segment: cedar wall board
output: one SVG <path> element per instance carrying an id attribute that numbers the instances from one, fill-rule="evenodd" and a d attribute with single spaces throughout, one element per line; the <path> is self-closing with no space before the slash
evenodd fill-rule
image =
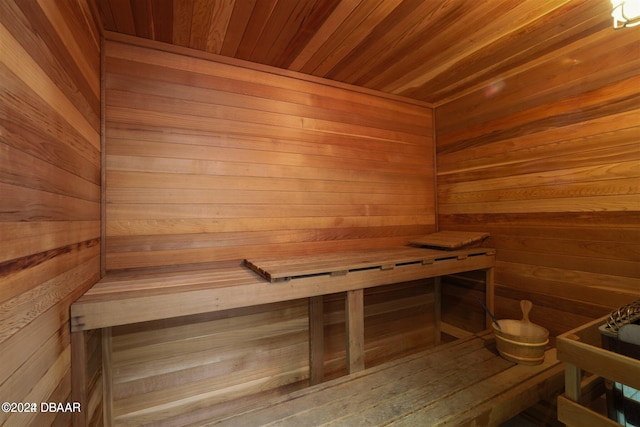
<path id="1" fill-rule="evenodd" d="M 435 190 L 432 109 L 423 104 L 286 72 L 185 49 L 161 52 L 159 43 L 147 42 L 142 46 L 107 40 L 105 44 L 106 208 L 105 262 L 107 271 L 153 266 L 205 262 L 231 262 L 254 257 L 300 255 L 338 250 L 387 247 L 406 244 L 411 237 L 435 231 Z"/>
<path id="2" fill-rule="evenodd" d="M 135 41 L 112 35 L 105 42 L 105 162 L 106 185 L 105 260 L 107 272 L 116 273 L 127 269 L 204 262 L 240 264 L 243 259 L 322 253 L 333 251 L 398 246 L 435 230 L 435 182 L 432 107 L 370 91 L 180 48 L 169 51 L 155 42 Z M 109 387 L 114 399 L 110 411 L 116 424 L 164 421 L 176 425 L 202 422 L 256 403 L 262 397 L 306 386 L 309 380 L 308 301 L 297 301 L 113 328 L 111 353 L 112 371 Z M 371 366 L 433 345 L 433 279 L 382 287 L 365 293 L 365 364 Z M 324 297 L 324 378 L 342 375 L 346 372 L 344 294 Z"/>
<path id="3" fill-rule="evenodd" d="M 113 327 L 111 391 L 113 396 L 112 414 L 114 425 L 138 425 L 164 422 L 168 425 L 197 425 L 256 407 L 264 399 L 305 387 L 309 384 L 309 346 L 308 303 L 305 299 L 286 302 L 130 325 Z M 434 304 L 432 279 L 371 289 L 365 292 L 365 365 L 369 367 L 433 346 Z M 346 374 L 345 345 L 345 303 L 343 294 L 334 294 L 324 299 L 324 379 L 334 378 Z"/>
<path id="4" fill-rule="evenodd" d="M 70 425 L 73 413 L 65 412 L 42 412 L 40 402 L 66 403 L 71 401 L 69 305 L 98 280 L 100 272 L 100 211 L 101 189 L 100 98 L 100 40 L 89 7 L 84 0 L 50 1 L 46 2 L 2 0 L 0 6 L 0 171 L 0 402 L 32 402 L 39 405 L 33 413 L 0 411 L 0 425 L 12 426 L 25 425 Z M 97 408 L 83 407 L 86 414 Z"/>
<path id="5" fill-rule="evenodd" d="M 439 228 L 490 232 L 486 245 L 497 248 L 495 287 L 497 318 L 521 318 L 518 300 L 529 299 L 535 304 L 530 318 L 557 335 L 602 315 L 640 296 L 640 40 L 637 28 L 615 31 L 607 25 L 593 35 L 559 47 L 546 55 L 499 75 L 485 86 L 461 95 L 456 100 L 435 108 Z M 477 281 L 459 278 L 448 288 L 444 285 L 443 320 L 462 326 L 469 323 L 468 313 L 457 309 L 473 299 Z"/>

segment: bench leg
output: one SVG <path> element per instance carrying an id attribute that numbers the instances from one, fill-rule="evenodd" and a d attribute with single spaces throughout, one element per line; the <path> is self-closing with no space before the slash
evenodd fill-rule
<path id="1" fill-rule="evenodd" d="M 346 303 L 346 323 L 347 341 L 346 345 L 347 351 L 347 371 L 349 374 L 360 371 L 364 369 L 364 306 L 363 289 L 352 290 L 347 292 Z"/>
<path id="2" fill-rule="evenodd" d="M 323 300 L 322 296 L 309 297 L 309 371 L 310 385 L 314 385 L 323 381 L 324 373 L 324 323 Z"/>
<path id="3" fill-rule="evenodd" d="M 112 359 L 113 348 L 112 341 L 112 329 L 110 327 L 102 329 L 102 373 L 103 395 L 103 419 L 105 427 L 113 425 L 113 410 L 113 382 Z"/>
<path id="4" fill-rule="evenodd" d="M 492 267 L 485 270 L 485 304 L 492 313 L 495 313 L 494 300 L 494 268 Z M 493 322 L 489 315 L 487 313 L 485 316 L 485 328 L 490 329 Z"/>
<path id="5" fill-rule="evenodd" d="M 582 369 L 573 364 L 569 363 L 565 363 L 565 395 L 572 400 L 576 402 L 581 403 L 581 397 Z"/>
<path id="6" fill-rule="evenodd" d="M 439 276 L 434 278 L 434 307 L 433 312 L 434 318 L 433 322 L 434 332 L 434 345 L 439 345 L 441 342 L 441 291 L 442 287 L 441 282 L 441 277 Z"/>
<path id="7" fill-rule="evenodd" d="M 80 404 L 81 411 L 72 413 L 72 425 L 78 427 L 83 427 L 87 425 L 86 415 L 88 410 L 88 406 L 87 385 L 88 381 L 87 366 L 85 331 L 77 331 L 71 333 L 71 379 L 72 385 L 71 396 L 71 400 Z"/>

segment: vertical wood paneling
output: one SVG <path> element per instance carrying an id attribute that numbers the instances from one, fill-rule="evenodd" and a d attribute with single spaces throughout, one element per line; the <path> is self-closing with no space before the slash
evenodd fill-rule
<path id="1" fill-rule="evenodd" d="M 173 44 L 326 78 L 437 104 L 442 104 L 472 90 L 486 80 L 511 70 L 576 40 L 588 37 L 611 25 L 611 3 L 603 0 L 499 0 L 481 1 L 459 0 L 436 1 L 424 0 L 391 1 L 383 0 L 216 0 L 94 0 L 106 30 Z"/>
<path id="2" fill-rule="evenodd" d="M 69 402 L 71 398 L 70 362 L 71 358 L 68 316 L 69 305 L 98 280 L 100 261 L 100 113 L 100 50 L 96 28 L 88 6 L 84 1 L 49 2 L 15 2 L 11 0 L 0 2 L 0 205 L 0 395 L 0 402 Z M 0 413 L 0 425 L 71 425 L 71 413 L 40 412 L 40 407 L 35 413 Z"/>
<path id="3" fill-rule="evenodd" d="M 564 46 L 503 76 L 497 76 L 484 87 L 436 109 L 439 221 L 440 229 L 484 230 L 492 233 L 488 243 L 497 249 L 496 288 L 496 309 L 498 317 L 520 318 L 518 299 L 531 299 L 534 304 L 532 319 L 557 335 L 640 296 L 640 72 L 640 45 L 636 31 L 616 31 L 606 28 L 588 37 Z M 459 285 L 445 294 L 444 307 L 472 291 Z"/>

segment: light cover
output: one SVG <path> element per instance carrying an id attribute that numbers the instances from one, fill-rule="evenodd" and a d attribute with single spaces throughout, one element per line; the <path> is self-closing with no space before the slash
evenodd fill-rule
<path id="1" fill-rule="evenodd" d="M 612 13 L 613 21 L 613 25 L 615 29 L 618 29 L 626 27 L 632 27 L 640 24 L 640 0 L 611 0 L 613 7 Z"/>

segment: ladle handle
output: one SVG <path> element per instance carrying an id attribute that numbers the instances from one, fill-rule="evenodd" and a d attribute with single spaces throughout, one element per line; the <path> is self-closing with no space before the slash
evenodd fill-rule
<path id="1" fill-rule="evenodd" d="M 530 323 L 529 316 L 529 314 L 531 310 L 533 305 L 531 301 L 527 300 L 521 300 L 520 304 L 523 315 L 523 321 L 526 323 Z"/>

